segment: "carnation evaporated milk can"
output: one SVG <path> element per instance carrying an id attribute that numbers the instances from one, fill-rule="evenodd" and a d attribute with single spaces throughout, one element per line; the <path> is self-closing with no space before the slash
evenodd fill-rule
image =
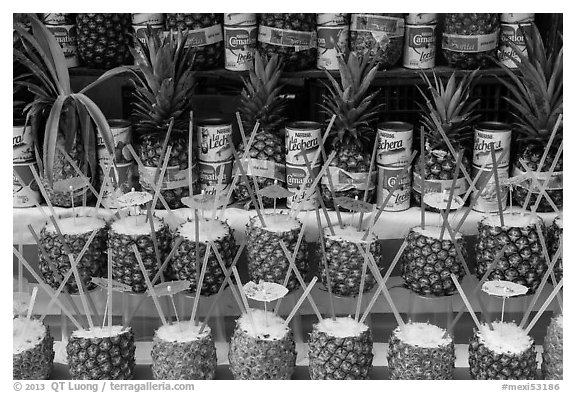
<path id="1" fill-rule="evenodd" d="M 43 14 L 43 22 L 51 33 L 52 33 L 63 50 L 67 65 L 68 68 L 76 67 L 80 65 L 79 58 L 77 54 L 77 28 L 72 14 L 56 13 Z"/>
<path id="2" fill-rule="evenodd" d="M 38 170 L 34 157 L 34 146 L 31 126 L 13 125 L 13 170 L 17 175 L 13 174 L 13 207 L 29 207 L 33 206 L 40 201 L 40 196 L 39 189 L 35 181 L 31 170 L 29 166 L 31 163 Z M 23 186 L 18 179 L 18 178 L 25 184 Z"/>
<path id="3" fill-rule="evenodd" d="M 517 68 L 517 66 L 512 59 L 513 58 L 520 62 L 519 57 L 513 50 L 509 43 L 510 42 L 514 43 L 526 56 L 527 52 L 524 34 L 532 36 L 532 23 L 501 23 L 500 27 L 501 31 L 498 56 L 499 61 L 508 68 Z"/>
<path id="4" fill-rule="evenodd" d="M 288 124 L 285 128 L 286 132 L 285 136 L 286 144 L 286 181 L 288 190 L 296 194 L 287 200 L 287 206 L 290 208 L 297 198 L 302 188 L 304 180 L 308 173 L 308 169 L 305 161 L 300 151 L 304 149 L 306 156 L 312 167 L 312 171 L 305 186 L 310 186 L 320 171 L 321 163 L 321 155 L 315 163 L 313 161 L 322 139 L 321 134 L 321 127 L 320 123 L 307 121 L 299 121 Z M 302 210 L 310 210 L 316 208 L 318 195 L 314 191 L 308 200 L 302 202 Z"/>
<path id="5" fill-rule="evenodd" d="M 198 158 L 199 178 L 201 190 L 208 194 L 215 195 L 217 190 L 220 173 L 223 171 L 220 193 L 226 193 L 232 181 L 232 172 L 233 156 L 231 144 L 232 140 L 232 124 L 223 119 L 215 118 L 200 120 L 197 125 L 198 145 Z"/>
<path id="6" fill-rule="evenodd" d="M 481 167 L 485 164 L 488 168 L 492 168 L 492 160 L 490 147 L 493 142 L 495 152 L 496 160 L 500 159 L 500 157 L 506 149 L 506 155 L 500 160 L 498 168 L 508 168 L 510 160 L 511 134 L 511 125 L 499 122 L 491 121 L 478 123 L 475 127 L 474 134 L 473 165 Z"/>
<path id="7" fill-rule="evenodd" d="M 377 205 L 381 205 L 396 185 L 399 184 L 399 188 L 395 190 L 382 210 L 386 211 L 400 211 L 407 210 L 410 206 L 411 180 L 410 169 L 402 175 L 403 167 L 386 167 L 378 165 Z"/>
<path id="8" fill-rule="evenodd" d="M 254 59 L 257 43 L 258 30 L 256 22 L 256 14 L 224 14 L 224 18 L 225 68 L 234 71 L 245 71 L 254 68 Z"/>
<path id="9" fill-rule="evenodd" d="M 407 24 L 415 25 L 419 25 L 428 24 L 428 25 L 437 23 L 437 19 L 438 13 L 410 13 L 406 15 L 405 20 Z"/>
<path id="10" fill-rule="evenodd" d="M 406 165 L 410 159 L 412 152 L 413 128 L 412 124 L 398 121 L 388 121 L 379 124 L 377 137 L 378 142 L 376 163 L 381 166 L 402 167 Z"/>
<path id="11" fill-rule="evenodd" d="M 349 18 L 348 14 L 334 14 L 322 13 L 317 15 L 317 69 L 339 70 L 338 56 L 347 54 L 349 49 Z"/>
<path id="12" fill-rule="evenodd" d="M 474 179 L 480 171 L 481 174 L 476 183 L 476 189 L 478 190 L 483 188 L 483 190 L 473 206 L 472 205 L 473 210 L 487 213 L 498 212 L 498 197 L 497 190 L 492 168 L 486 168 L 483 170 L 480 166 L 473 165 L 472 170 L 472 178 Z M 508 194 L 508 188 L 502 185 L 503 181 L 507 180 L 509 176 L 508 167 L 497 167 L 497 171 L 500 187 L 500 194 L 502 206 L 502 210 L 505 210 L 507 206 Z M 472 196 L 473 200 L 477 195 L 478 191 L 473 191 Z"/>
<path id="13" fill-rule="evenodd" d="M 403 60 L 403 66 L 410 69 L 429 69 L 435 67 L 436 45 L 436 24 L 419 24 L 417 25 L 407 24 L 405 31 L 405 38 Z"/>

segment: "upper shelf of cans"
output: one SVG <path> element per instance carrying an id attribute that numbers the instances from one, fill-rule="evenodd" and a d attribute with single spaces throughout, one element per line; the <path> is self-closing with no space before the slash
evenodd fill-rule
<path id="1" fill-rule="evenodd" d="M 69 68 L 78 67 L 71 75 L 98 75 L 105 69 L 132 62 L 130 48 L 133 37 L 143 40 L 144 31 L 149 28 L 166 33 L 189 29 L 188 44 L 197 48 L 197 56 L 193 67 L 202 74 L 217 71 L 218 76 L 238 77 L 238 72 L 246 71 L 253 67 L 253 54 L 256 50 L 269 55 L 279 53 L 285 62 L 284 71 L 298 77 L 321 77 L 324 70 L 338 70 L 338 54 L 350 51 L 377 53 L 381 70 L 390 70 L 381 74 L 380 78 L 401 77 L 417 77 L 418 70 L 435 68 L 447 72 L 456 69 L 467 70 L 493 67 L 495 61 L 502 61 L 512 68 L 515 64 L 507 57 L 512 53 L 507 40 L 523 47 L 524 35 L 529 33 L 536 14 L 501 14 L 495 13 L 473 14 L 346 14 L 338 13 L 306 14 L 210 14 L 176 13 L 126 14 L 42 14 L 43 21 L 55 34 L 65 51 Z M 15 14 L 15 22 L 26 24 L 26 19 Z"/>

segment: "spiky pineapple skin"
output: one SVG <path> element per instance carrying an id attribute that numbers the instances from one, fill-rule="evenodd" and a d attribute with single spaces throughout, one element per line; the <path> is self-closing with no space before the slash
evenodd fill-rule
<path id="1" fill-rule="evenodd" d="M 137 154 L 145 167 L 156 168 L 161 168 L 163 164 L 160 160 L 165 136 L 165 132 L 147 133 L 141 135 L 137 143 Z M 188 168 L 188 136 L 187 132 L 177 130 L 173 130 L 168 141 L 167 146 L 171 146 L 172 148 L 168 163 L 168 167 L 173 167 L 177 166 L 180 170 L 184 170 Z M 190 196 L 189 187 L 185 186 L 172 189 L 163 189 L 159 192 L 164 198 L 170 209 L 175 209 L 184 207 L 180 199 Z M 147 188 L 141 178 L 140 183 L 143 189 L 153 194 L 153 190 Z M 156 204 L 156 209 L 166 209 L 159 199 Z M 196 182 L 193 186 L 193 192 L 197 191 L 198 186 Z M 194 166 L 195 159 L 192 165 Z"/>
<path id="2" fill-rule="evenodd" d="M 367 330 L 356 337 L 339 338 L 330 336 L 325 333 L 318 330 L 315 325 L 310 335 L 308 356 L 309 358 L 309 371 L 311 380 L 364 380 L 369 379 L 369 373 L 372 367 L 373 356 L 373 342 L 370 330 Z"/>
<path id="3" fill-rule="evenodd" d="M 496 32 L 499 28 L 500 24 L 499 22 L 500 14 L 496 13 L 445 13 L 444 28 L 443 32 L 448 34 L 469 35 L 484 35 Z M 457 52 L 444 49 L 442 51 L 445 58 L 450 65 L 458 69 L 467 69 L 484 68 L 493 64 L 491 58 L 495 57 L 497 53 L 497 44 L 494 49 L 484 52 L 475 53 Z"/>
<path id="4" fill-rule="evenodd" d="M 283 285 L 290 264 L 283 251 L 280 244 L 280 239 L 284 242 L 289 252 L 292 254 L 296 246 L 298 235 L 302 228 L 301 224 L 298 229 L 290 230 L 280 233 L 273 233 L 255 225 L 258 217 L 251 217 L 246 227 L 247 244 L 246 246 L 248 262 L 248 272 L 251 280 L 258 283 L 260 280 L 277 283 Z M 295 259 L 296 266 L 304 279 L 308 269 L 308 252 L 306 242 L 302 241 Z M 285 286 L 291 291 L 301 286 L 293 273 Z"/>
<path id="5" fill-rule="evenodd" d="M 379 65 L 380 70 L 388 69 L 396 65 L 402 56 L 404 41 L 404 35 L 400 37 L 393 37 L 389 38 L 389 42 L 378 57 Z M 377 50 L 380 46 L 378 42 L 375 39 L 371 32 L 365 31 L 350 31 L 350 47 L 352 51 L 362 54 L 370 52 L 371 55 L 375 55 Z M 403 14 L 397 13 L 379 13 L 375 14 L 366 14 L 366 15 L 389 16 L 387 17 L 403 18 Z M 365 24 L 361 24 L 360 28 L 365 29 L 370 28 Z"/>
<path id="6" fill-rule="evenodd" d="M 60 285 L 64 277 L 71 267 L 69 258 L 62 243 L 56 231 L 47 231 L 45 226 L 40 232 L 40 242 L 46 251 L 49 257 L 51 262 L 45 259 L 43 254 L 39 250 L 38 254 L 40 270 L 46 283 L 56 290 Z M 106 273 L 107 259 L 106 249 L 108 230 L 106 226 L 97 231 L 95 236 L 81 260 L 76 265 L 82 283 L 85 289 L 90 290 L 96 287 L 91 281 L 92 277 L 101 277 Z M 76 259 L 91 235 L 91 231 L 78 235 L 63 234 L 64 240 L 70 249 Z M 78 293 L 78 286 L 74 274 L 72 274 L 65 285 L 64 290 L 68 293 Z"/>
<path id="7" fill-rule="evenodd" d="M 127 13 L 103 13 L 99 14 L 77 14 L 76 17 L 78 54 L 83 64 L 88 67 L 109 69 L 124 64 L 129 64 L 131 57 L 129 49 L 132 37 L 131 14 Z"/>
<path id="8" fill-rule="evenodd" d="M 257 133 L 252 144 L 249 149 L 249 158 L 259 160 L 269 161 L 284 166 L 286 162 L 284 142 L 282 138 L 276 134 L 271 132 L 263 131 Z M 245 181 L 242 176 L 237 182 L 234 192 L 234 196 L 237 201 L 246 201 L 250 199 L 249 193 Z M 259 176 L 252 176 L 248 176 L 250 182 L 256 182 L 259 190 L 274 184 L 275 179 Z M 274 199 L 263 196 L 262 201 L 264 207 L 272 207 L 274 204 Z M 240 143 L 237 148 L 239 157 L 242 157 L 246 149 L 244 143 Z M 278 186 L 285 187 L 285 181 L 277 181 Z M 253 184 L 249 185 L 254 188 Z"/>
<path id="9" fill-rule="evenodd" d="M 448 344 L 433 348 L 425 348 L 416 346 L 406 343 L 398 338 L 394 330 L 389 340 L 389 346 L 387 358 L 392 380 L 452 380 L 455 366 L 455 350 L 453 341 Z"/>
<path id="10" fill-rule="evenodd" d="M 223 15 L 215 13 L 165 13 L 165 21 L 167 30 L 184 30 L 188 29 L 192 31 L 206 28 L 212 26 L 223 24 Z M 224 67 L 224 45 L 223 40 L 215 43 L 197 47 L 196 56 L 194 62 L 193 69 L 198 70 L 210 70 Z"/>
<path id="11" fill-rule="evenodd" d="M 455 274 L 460 283 L 465 275 L 465 270 L 455 248 L 459 248 L 465 260 L 467 256 L 463 237 L 458 233 L 454 234 L 457 240 L 456 245 L 451 239 L 447 231 L 443 240 L 423 235 L 416 230 L 412 228 L 407 236 L 407 246 L 401 258 L 401 274 L 406 287 L 419 295 L 426 296 L 450 296 L 458 291 L 451 278 L 451 274 Z"/>
<path id="12" fill-rule="evenodd" d="M 491 226 L 483 220 L 478 224 L 478 241 L 475 247 L 476 255 L 476 275 L 480 280 L 502 248 L 506 247 L 503 256 L 496 264 L 486 280 L 505 280 L 526 286 L 529 294 L 533 294 L 540 284 L 547 269 L 547 265 L 543 253 L 543 249 L 538 236 L 535 223 L 524 227 L 509 227 Z"/>
<path id="13" fill-rule="evenodd" d="M 563 328 L 558 321 L 558 317 L 552 319 L 547 329 L 547 332 L 544 341 L 542 359 L 542 372 L 545 380 L 563 380 Z"/>
<path id="14" fill-rule="evenodd" d="M 294 47 L 288 46 L 282 46 L 265 43 L 258 41 L 258 51 L 269 58 L 276 53 L 284 60 L 284 71 L 298 71 L 315 68 L 317 52 L 316 48 L 311 48 L 304 50 L 296 51 Z M 263 13 L 259 15 L 260 25 L 274 28 L 297 31 L 312 32 L 316 32 L 316 14 L 308 13 L 299 14 L 295 13 L 274 14 L 272 13 Z"/>
<path id="15" fill-rule="evenodd" d="M 470 373 L 473 379 L 478 380 L 534 380 L 536 377 L 537 366 L 535 345 L 532 339 L 531 347 L 520 354 L 510 354 L 512 353 L 500 354 L 496 353 L 488 348 L 480 340 L 478 334 L 478 330 L 474 327 L 474 334 L 470 339 L 468 353 L 469 351 L 469 359 Z"/>
<path id="16" fill-rule="evenodd" d="M 27 350 L 19 354 L 13 356 L 13 380 L 45 380 L 49 378 L 53 367 L 53 361 L 55 353 L 53 349 L 54 338 L 50 335 L 49 327 L 45 325 L 46 331 L 45 335 L 40 343 L 33 348 Z"/>
<path id="17" fill-rule="evenodd" d="M 97 338 L 84 338 L 71 336 L 66 346 L 66 350 L 70 374 L 73 380 L 132 380 L 135 367 L 135 349 L 134 334 L 130 328 L 118 335 L 113 337 Z"/>
<path id="18" fill-rule="evenodd" d="M 196 245 L 194 241 L 184 239 L 180 244 L 170 262 L 172 279 L 177 280 L 185 280 L 190 282 L 190 286 L 189 291 L 195 292 L 197 287 L 197 268 L 202 265 L 204 257 L 207 247 L 206 243 L 199 242 L 199 259 L 196 255 Z M 207 261 L 207 266 L 203 282 L 202 283 L 201 295 L 206 296 L 210 296 L 216 294 L 224 281 L 225 275 L 221 268 L 214 251 L 212 249 Z M 227 268 L 231 266 L 237 249 L 232 229 L 226 224 L 228 231 L 224 238 L 213 241 L 216 247 L 221 256 L 224 263 Z M 172 244 L 173 247 L 178 238 L 174 237 Z"/>
<path id="19" fill-rule="evenodd" d="M 320 274 L 323 285 L 328 289 L 328 283 L 327 276 L 329 275 L 332 286 L 332 293 L 337 296 L 348 297 L 359 296 L 362 276 L 362 269 L 364 262 L 364 258 L 358 248 L 358 244 L 352 242 L 334 239 L 330 239 L 329 234 L 329 230 L 325 229 L 322 239 L 326 252 L 325 256 L 328 268 L 328 272 L 321 262 L 319 269 Z M 382 266 L 382 259 L 380 243 L 376 240 L 370 243 L 370 252 L 380 269 Z M 376 284 L 376 280 L 368 267 L 367 267 L 363 293 L 371 291 Z"/>
<path id="20" fill-rule="evenodd" d="M 112 254 L 112 278 L 117 281 L 123 283 L 132 287 L 133 292 L 138 293 L 144 292 L 147 289 L 145 280 L 138 263 L 137 259 L 132 250 L 132 244 L 136 245 L 141 256 L 149 278 L 152 280 L 157 273 L 159 268 L 156 258 L 152 237 L 151 235 L 129 235 L 118 233 L 111 228 L 109 231 L 108 242 L 108 248 Z M 158 245 L 161 262 L 163 262 L 170 250 L 171 239 L 172 237 L 167 225 L 162 225 L 162 228 L 155 228 L 155 233 Z M 169 271 L 165 274 L 170 275 Z"/>
<path id="21" fill-rule="evenodd" d="M 551 225 L 548 229 L 547 234 L 547 248 L 551 262 L 559 247 L 560 249 L 560 243 L 563 236 L 563 228 L 558 223 L 561 217 L 556 217 Z M 563 259 L 561 255 L 557 261 L 554 270 L 556 281 L 559 282 L 563 277 Z"/>
<path id="22" fill-rule="evenodd" d="M 289 380 L 294 372 L 296 357 L 295 343 L 293 339 L 293 334 L 291 329 L 281 340 L 264 340 L 255 338 L 237 326 L 231 339 L 228 357 L 231 371 L 235 380 Z"/>
<path id="23" fill-rule="evenodd" d="M 152 370 L 153 378 L 157 380 L 211 380 L 215 379 L 217 363 L 216 348 L 211 333 L 201 339 L 188 342 L 168 342 L 159 338 L 155 335 L 151 352 L 152 362 Z"/>
<path id="24" fill-rule="evenodd" d="M 335 157 L 328 167 L 338 168 L 351 173 L 366 173 L 366 178 L 370 169 L 371 157 L 371 153 L 362 151 L 358 146 L 354 145 L 347 146 L 341 145 L 336 151 Z M 335 191 L 333 195 L 337 198 L 342 197 L 348 197 L 353 199 L 357 197 L 360 200 L 364 200 L 365 190 L 354 187 L 348 190 Z M 329 186 L 323 178 L 321 186 L 321 195 L 326 206 L 330 208 L 334 208 L 333 196 Z M 376 189 L 371 181 L 369 187 L 369 189 L 366 200 L 369 204 L 373 201 Z M 375 173 L 376 169 L 375 167 L 372 172 Z M 347 211 L 341 207 L 341 210 Z"/>
<path id="25" fill-rule="evenodd" d="M 532 171 L 536 172 L 541 161 L 545 148 L 542 144 L 530 143 L 522 148 L 514 162 L 514 165 L 520 173 L 525 171 L 521 163 L 522 159 Z M 514 202 L 520 206 L 524 206 L 526 198 L 528 198 L 530 183 L 524 184 L 514 186 L 512 198 Z M 548 188 L 546 191 L 558 209 L 562 209 L 563 205 L 563 188 Z M 544 163 L 541 169 L 542 172 L 547 172 L 551 170 L 554 158 L 558 149 L 552 147 L 547 155 L 544 159 Z M 543 195 L 536 212 L 552 212 L 554 209 Z M 536 203 L 540 191 L 535 184 L 528 204 L 529 208 Z M 554 168 L 554 172 L 559 172 L 563 171 L 563 153 Z"/>

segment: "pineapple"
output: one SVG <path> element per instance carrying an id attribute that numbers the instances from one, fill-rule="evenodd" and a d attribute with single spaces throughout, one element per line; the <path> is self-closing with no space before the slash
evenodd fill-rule
<path id="1" fill-rule="evenodd" d="M 310 13 L 285 13 L 283 14 L 263 13 L 258 15 L 260 22 L 258 47 L 261 55 L 270 58 L 275 54 L 278 54 L 285 64 L 284 71 L 299 71 L 315 68 L 317 52 L 316 45 L 316 14 Z M 264 31 L 268 31 L 269 28 L 277 29 L 267 33 L 268 41 L 277 35 L 290 42 L 297 41 L 303 44 L 300 46 L 284 46 L 262 41 Z"/>
<path id="2" fill-rule="evenodd" d="M 290 264 L 284 253 L 280 244 L 280 239 L 284 242 L 289 252 L 293 253 L 296 246 L 298 236 L 303 227 L 300 221 L 285 214 L 278 213 L 274 214 L 262 214 L 267 227 L 263 227 L 258 217 L 251 217 L 246 227 L 247 245 L 248 272 L 251 280 L 255 282 L 264 281 L 277 283 L 283 285 Z M 296 265 L 301 275 L 305 278 L 308 267 L 308 255 L 306 242 L 302 241 L 295 259 Z M 291 291 L 300 287 L 299 283 L 294 273 L 292 273 L 286 287 Z"/>
<path id="3" fill-rule="evenodd" d="M 455 71 L 450 77 L 446 85 L 434 73 L 434 85 L 423 71 L 421 75 L 427 86 L 428 94 L 418 87 L 425 101 L 425 105 L 418 103 L 421 114 L 421 122 L 425 130 L 425 145 L 424 186 L 426 191 L 440 192 L 450 187 L 456 171 L 456 164 L 457 158 L 451 153 L 438 128 L 437 122 L 442 128 L 455 151 L 465 149 L 472 136 L 472 125 L 478 117 L 474 112 L 480 100 L 470 100 L 470 92 L 472 83 L 476 80 L 477 70 L 466 75 L 457 84 Z M 422 185 L 420 169 L 420 158 L 417 159 L 413 177 L 414 190 L 413 195 L 416 202 L 420 204 Z M 460 169 L 460 176 L 456 186 L 456 196 L 466 193 L 467 185 Z M 462 159 L 462 163 L 468 174 L 470 171 L 470 162 L 466 149 Z"/>
<path id="4" fill-rule="evenodd" d="M 351 18 L 350 39 L 350 43 L 351 51 L 361 55 L 369 54 L 378 64 L 380 69 L 388 69 L 394 66 L 399 61 L 402 56 L 404 47 L 404 14 L 397 13 L 383 14 L 352 14 Z"/>
<path id="5" fill-rule="evenodd" d="M 482 324 L 480 330 L 474 327 L 474 335 L 470 338 L 469 351 L 469 357 L 470 373 L 473 379 L 480 380 L 535 380 L 537 370 L 536 351 L 533 339 L 522 329 L 514 323 L 496 321 L 492 323 L 494 330 L 490 330 L 487 324 Z"/>
<path id="6" fill-rule="evenodd" d="M 217 363 L 216 350 L 210 329 L 207 325 L 203 332 L 199 333 L 200 325 L 195 325 L 193 321 L 184 321 L 166 325 L 164 325 L 157 329 L 155 333 L 151 352 L 152 362 L 152 373 L 155 380 L 211 380 L 215 378 Z"/>
<path id="7" fill-rule="evenodd" d="M 441 227 L 427 226 L 423 229 L 419 226 L 411 229 L 407 237 L 407 246 L 402 256 L 401 273 L 405 286 L 417 294 L 423 296 L 450 296 L 458 291 L 451 278 L 451 274 L 455 274 L 461 282 L 466 272 L 456 250 L 457 246 L 466 260 L 467 255 L 462 234 L 455 232 L 456 245 L 446 231 L 442 240 L 440 239 Z"/>
<path id="8" fill-rule="evenodd" d="M 559 315 L 559 316 L 552 318 L 544 340 L 542 360 L 542 372 L 545 380 L 563 380 L 563 315 Z"/>
<path id="9" fill-rule="evenodd" d="M 13 318 L 13 380 L 41 380 L 49 378 L 53 367 L 54 352 L 53 347 L 53 337 L 50 335 L 49 328 L 40 321 L 36 319 L 30 319 L 22 317 Z"/>
<path id="10" fill-rule="evenodd" d="M 177 241 L 178 237 L 184 238 L 170 262 L 172 276 L 176 280 L 186 280 L 190 282 L 190 291 L 195 292 L 197 287 L 196 274 L 200 270 L 209 241 L 213 241 L 227 268 L 231 267 L 236 251 L 235 240 L 231 228 L 224 222 L 216 220 L 200 218 L 198 222 L 199 230 L 199 256 L 196 255 L 195 221 L 187 221 L 180 226 L 177 231 L 177 237 L 173 238 L 173 243 Z M 221 268 L 214 251 L 211 249 L 207 264 L 207 268 L 202 285 L 201 295 L 208 296 L 216 294 L 224 280 L 225 275 Z"/>
<path id="11" fill-rule="evenodd" d="M 496 13 L 445 13 L 444 19 L 442 47 L 442 51 L 449 65 L 459 69 L 473 69 L 486 67 L 492 65 L 491 57 L 496 57 L 499 40 L 500 14 Z M 467 49 L 463 51 L 461 47 L 466 45 Z M 470 50 L 470 46 L 475 47 L 475 50 Z M 481 51 L 479 47 L 483 48 Z"/>
<path id="12" fill-rule="evenodd" d="M 132 43 L 132 37 L 131 14 L 127 13 L 108 13 L 92 14 L 80 13 L 76 15 L 78 54 L 84 66 L 95 68 L 101 68 L 110 69 L 117 66 L 130 63 L 131 58 L 129 48 Z"/>
<path id="13" fill-rule="evenodd" d="M 368 326 L 355 321 L 349 317 L 338 317 L 334 319 L 327 318 L 314 325 L 309 340 L 309 349 L 308 354 L 310 379 L 315 380 L 365 380 L 369 378 L 369 373 L 372 367 L 373 356 L 373 342 L 370 330 Z"/>
<path id="14" fill-rule="evenodd" d="M 559 216 L 554 219 L 552 225 L 548 229 L 547 233 L 548 237 L 547 242 L 547 249 L 549 253 L 550 260 L 552 260 L 557 251 L 560 246 L 560 241 L 563 236 L 563 218 Z M 556 281 L 559 282 L 563 277 L 563 272 L 562 255 L 561 255 L 555 265 L 554 270 Z"/>
<path id="15" fill-rule="evenodd" d="M 174 118 L 174 125 L 167 145 L 172 147 L 165 178 L 160 192 L 171 209 L 184 207 L 180 199 L 189 196 L 188 177 L 192 175 L 188 167 L 188 144 L 193 142 L 188 140 L 188 128 L 189 114 L 192 108 L 192 99 L 195 81 L 194 73 L 188 65 L 193 63 L 194 49 L 184 47 L 188 33 L 178 33 L 161 39 L 158 31 L 148 30 L 144 35 L 145 43 L 135 40 L 135 49 L 131 49 L 137 68 L 145 77 L 135 77 L 132 81 L 135 86 L 134 96 L 135 100 L 133 114 L 138 154 L 145 168 L 140 168 L 140 183 L 145 190 L 152 192 L 152 187 L 142 174 L 146 173 L 153 181 L 157 169 L 163 164 L 160 160 L 163 146 L 170 120 Z M 156 208 L 160 210 L 164 206 L 158 201 Z"/>
<path id="16" fill-rule="evenodd" d="M 94 217 L 68 217 L 59 219 L 59 226 L 67 246 L 71 249 L 73 256 L 77 258 L 90 236 L 92 231 L 97 231 L 95 236 L 81 260 L 76 264 L 80 279 L 84 287 L 89 290 L 96 286 L 90 281 L 94 277 L 102 277 L 106 271 L 107 262 L 106 245 L 108 229 L 105 220 Z M 51 261 L 46 260 L 42 252 L 38 253 L 40 271 L 46 283 L 55 289 L 59 287 L 64 277 L 71 268 L 70 261 L 63 245 L 53 224 L 47 224 L 40 232 L 40 244 L 46 251 Z M 69 293 L 78 293 L 78 283 L 72 274 L 63 288 Z"/>
<path id="17" fill-rule="evenodd" d="M 510 97 L 503 98 L 510 104 L 515 121 L 514 132 L 520 145 L 513 167 L 512 176 L 524 175 L 524 169 L 520 162 L 522 160 L 526 161 L 526 165 L 533 171 L 537 170 L 558 118 L 563 112 L 563 47 L 557 51 L 546 50 L 538 29 L 533 25 L 530 34 L 525 35 L 526 54 L 513 43 L 508 43 L 517 59 L 512 59 L 517 66 L 517 71 L 512 71 L 503 65 L 499 65 L 506 73 L 509 79 L 498 79 L 511 93 Z M 551 168 L 563 136 L 563 127 L 561 123 L 548 154 L 544 159 L 544 163 L 538 176 L 545 177 L 545 173 L 552 169 L 555 174 L 548 185 L 547 193 L 560 210 L 563 204 L 563 184 L 562 180 L 563 160 L 562 155 L 554 168 Z M 516 186 L 512 197 L 516 203 L 523 206 L 531 184 L 530 179 Z M 537 211 L 542 212 L 554 211 L 552 207 L 543 197 Z M 535 186 L 527 207 L 534 205 L 540 190 Z"/>
<path id="18" fill-rule="evenodd" d="M 250 134 L 258 120 L 260 126 L 252 144 L 249 148 L 249 159 L 254 160 L 253 164 L 263 161 L 268 163 L 267 167 L 273 169 L 273 177 L 267 170 L 257 175 L 255 165 L 251 165 L 243 164 L 248 176 L 251 181 L 256 181 L 260 190 L 272 184 L 276 180 L 281 186 L 285 186 L 285 150 L 283 138 L 278 133 L 285 120 L 284 114 L 286 107 L 286 100 L 279 95 L 282 87 L 278 84 L 282 69 L 282 63 L 278 55 L 274 55 L 268 60 L 256 52 L 254 69 L 249 71 L 249 78 L 243 78 L 244 88 L 241 94 L 239 110 L 245 132 Z M 239 178 L 233 196 L 240 201 L 249 200 L 249 193 L 243 178 Z M 240 158 L 244 153 L 246 147 L 243 142 L 236 147 Z M 273 200 L 263 196 L 262 201 L 265 207 L 273 206 Z"/>
<path id="19" fill-rule="evenodd" d="M 401 327 L 397 327 L 392 333 L 389 342 L 387 358 L 392 380 L 452 380 L 455 364 L 455 349 L 453 339 L 450 335 L 444 338 L 445 330 L 431 324 L 410 322 Z"/>
<path id="20" fill-rule="evenodd" d="M 358 248 L 361 247 L 364 251 L 369 241 L 370 243 L 370 253 L 372 253 L 377 264 L 381 266 L 382 258 L 380 245 L 376 236 L 372 234 L 367 240 L 362 240 L 366 231 L 358 231 L 356 227 L 351 225 L 346 225 L 342 228 L 334 224 L 333 229 L 336 235 L 332 235 L 329 228 L 324 228 L 322 239 L 326 252 L 325 256 L 328 268 L 328 272 L 324 267 L 324 264 L 320 264 L 320 274 L 324 286 L 328 287 L 327 275 L 330 274 L 330 281 L 332 285 L 332 293 L 337 296 L 347 297 L 356 296 L 360 293 L 360 288 L 364 258 Z M 370 292 L 377 282 L 368 268 L 366 273 L 363 293 Z"/>
<path id="21" fill-rule="evenodd" d="M 370 124 L 377 117 L 382 105 L 375 105 L 374 101 L 379 91 L 368 94 L 368 90 L 375 78 L 378 67 L 376 63 L 365 56 L 350 53 L 347 60 L 338 58 L 340 73 L 341 83 L 337 82 L 327 70 L 325 74 L 332 84 L 324 84 L 328 93 L 323 96 L 323 103 L 321 108 L 329 121 L 336 114 L 336 119 L 332 128 L 330 137 L 331 148 L 337 152 L 335 158 L 330 164 L 330 174 L 335 190 L 336 197 L 341 196 L 363 199 L 371 160 L 372 145 L 374 137 Z M 327 173 L 322 180 L 321 192 L 326 205 L 333 206 L 332 194 L 329 188 Z M 370 181 L 369 186 L 368 201 L 373 199 L 375 188 L 374 182 Z M 340 171 L 349 172 L 349 176 Z"/>
<path id="22" fill-rule="evenodd" d="M 152 281 L 159 269 L 152 238 L 150 224 L 143 215 L 139 216 L 127 216 L 112 223 L 108 238 L 108 248 L 112 254 L 112 279 L 132 287 L 133 292 L 140 293 L 146 290 L 146 282 L 132 249 L 132 244 L 136 244 L 150 279 Z M 154 217 L 153 221 L 160 259 L 161 264 L 170 251 L 171 234 L 167 226 L 161 219 Z"/>
<path id="23" fill-rule="evenodd" d="M 478 241 L 475 247 L 476 253 L 476 274 L 479 279 L 483 276 L 503 246 L 505 250 L 502 256 L 486 280 L 502 280 L 509 281 L 526 286 L 529 294 L 533 294 L 539 286 L 547 270 L 547 265 L 544 257 L 542 245 L 539 240 L 536 227 L 538 220 L 542 226 L 541 218 L 529 215 L 516 214 L 504 214 L 504 227 L 500 226 L 499 216 L 488 216 L 478 223 Z"/>
<path id="24" fill-rule="evenodd" d="M 251 309 L 251 317 L 244 313 L 236 322 L 236 328 L 231 339 L 228 356 L 231 371 L 235 380 L 289 380 L 294 372 L 296 359 L 295 344 L 291 328 L 284 325 L 284 320 L 280 317 L 271 312 L 257 309 Z"/>
<path id="25" fill-rule="evenodd" d="M 209 70 L 224 67 L 224 48 L 222 28 L 223 20 L 223 14 L 209 13 L 167 13 L 165 16 L 166 29 L 171 31 L 178 30 L 189 30 L 188 43 L 186 43 L 196 50 L 196 56 L 193 63 L 193 70 Z M 216 42 L 205 45 L 198 45 L 193 38 L 199 31 L 206 29 L 211 30 L 206 34 L 209 37 L 214 35 Z"/>
<path id="26" fill-rule="evenodd" d="M 135 349 L 134 334 L 130 327 L 126 328 L 119 326 L 97 327 L 90 329 L 74 331 L 68 341 L 66 348 L 67 357 L 70 375 L 75 380 L 129 380 L 133 378 L 135 366 Z"/>

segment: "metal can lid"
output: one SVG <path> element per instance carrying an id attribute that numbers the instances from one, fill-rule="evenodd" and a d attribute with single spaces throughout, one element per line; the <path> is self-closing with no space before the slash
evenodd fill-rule
<path id="1" fill-rule="evenodd" d="M 317 122 L 311 121 L 296 121 L 290 123 L 285 126 L 286 129 L 299 130 L 310 130 L 321 129 L 321 124 Z"/>
<path id="2" fill-rule="evenodd" d="M 197 121 L 197 126 L 227 126 L 231 125 L 231 123 L 222 118 L 204 118 L 206 119 L 201 119 Z"/>
<path id="3" fill-rule="evenodd" d="M 504 132 L 511 131 L 511 127 L 510 124 L 505 123 L 496 121 L 485 121 L 479 123 L 475 125 L 475 130 L 479 131 L 500 132 Z"/>
<path id="4" fill-rule="evenodd" d="M 378 130 L 382 130 L 396 132 L 400 132 L 413 131 L 413 126 L 411 123 L 399 121 L 386 121 L 378 124 Z"/>

